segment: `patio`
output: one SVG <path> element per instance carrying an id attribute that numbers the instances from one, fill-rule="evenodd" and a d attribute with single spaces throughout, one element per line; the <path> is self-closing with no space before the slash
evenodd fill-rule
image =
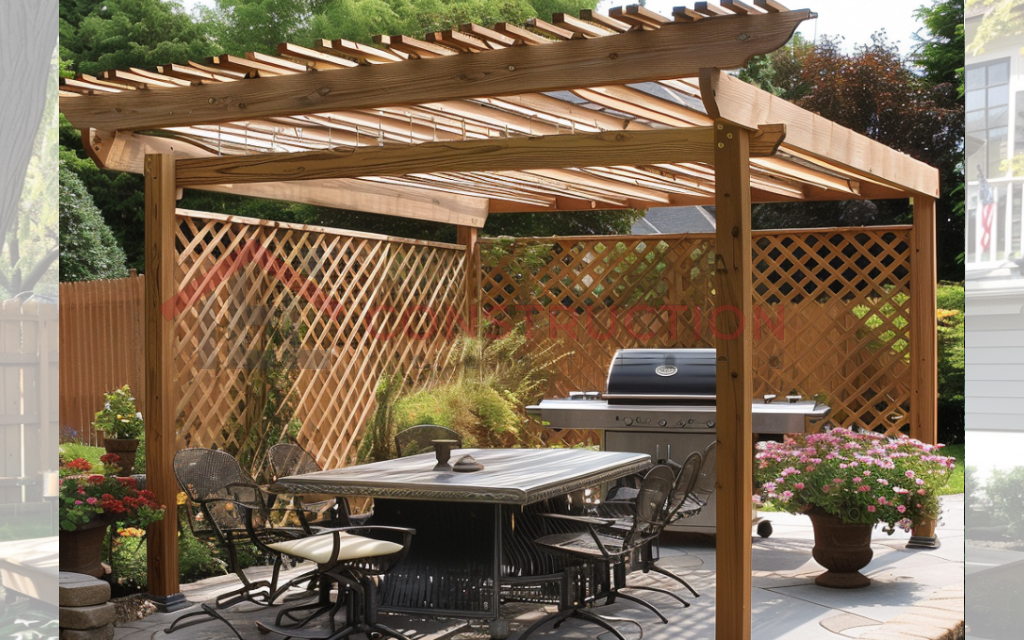
<path id="1" fill-rule="evenodd" d="M 899 531 L 891 537 L 876 529 L 872 543 L 874 558 L 864 571 L 875 583 L 868 589 L 849 591 L 828 590 L 813 585 L 812 579 L 821 569 L 809 556 L 813 538 L 808 518 L 781 513 L 770 514 L 776 532 L 769 539 L 754 538 L 752 556 L 752 637 L 761 640 L 827 640 L 831 638 L 862 638 L 866 640 L 899 640 L 903 638 L 942 640 L 961 638 L 964 618 L 964 495 L 942 497 L 943 513 L 937 532 L 943 546 L 937 549 L 906 549 L 908 535 Z M 613 615 L 628 614 L 642 624 L 647 640 L 704 640 L 713 634 L 715 611 L 715 549 L 712 541 L 694 538 L 672 542 L 663 548 L 664 565 L 687 578 L 702 595 L 687 609 L 663 606 L 670 621 L 666 626 L 645 610 L 615 604 L 601 610 Z M 188 636 L 192 640 L 215 640 L 225 638 L 225 628 L 215 621 L 192 628 L 187 634 L 166 635 L 162 631 L 179 613 L 155 613 L 142 620 L 119 624 L 114 640 L 147 640 Z M 463 621 L 444 622 L 394 616 L 403 622 L 388 622 L 400 630 L 416 629 L 415 640 L 475 640 L 488 638 L 486 631 L 456 631 L 465 626 Z M 255 628 L 255 622 L 272 620 L 276 609 L 253 611 L 241 605 L 226 615 L 249 640 L 264 638 Z M 182 588 L 191 602 L 208 601 L 234 584 L 233 576 L 205 580 Z M 584 640 L 595 637 L 593 627 L 569 622 L 558 630 L 544 628 L 533 637 Z M 517 604 L 505 611 L 515 612 L 513 630 L 535 619 L 541 610 L 531 605 Z M 648 581 L 686 595 L 669 580 L 651 576 Z M 634 625 L 618 625 L 629 638 L 638 637 Z M 665 606 L 671 601 L 664 596 L 652 596 L 651 601 Z M 635 574 L 629 582 L 644 584 Z"/>
<path id="2" fill-rule="evenodd" d="M 100 167 L 146 174 L 146 375 L 144 400 L 149 485 L 162 503 L 173 504 L 178 490 L 172 472 L 175 451 L 189 446 L 239 447 L 225 417 L 244 413 L 249 380 L 243 365 L 267 329 L 248 321 L 254 310 L 269 309 L 301 319 L 309 361 L 291 385 L 300 440 L 326 468 L 347 465 L 373 404 L 373 389 L 383 369 L 441 361 L 452 347 L 423 310 L 458 311 L 471 332 L 502 303 L 488 300 L 478 232 L 489 215 L 715 203 L 718 228 L 699 251 L 670 252 L 667 289 L 623 278 L 618 289 L 661 292 L 670 306 L 688 300 L 698 261 L 708 300 L 693 298 L 695 310 L 711 308 L 712 337 L 699 338 L 717 349 L 718 475 L 731 481 L 718 483 L 717 556 L 695 550 L 678 558 L 699 560 L 728 597 L 719 598 L 700 634 L 727 640 L 751 638 L 749 517 L 751 400 L 767 375 L 781 392 L 821 393 L 821 377 L 778 356 L 802 360 L 789 346 L 774 348 L 767 374 L 755 369 L 754 302 L 781 313 L 784 301 L 819 333 L 799 329 L 804 350 L 821 343 L 840 345 L 812 363 L 847 377 L 828 392 L 846 400 L 871 393 L 872 399 L 844 406 L 836 421 L 934 442 L 936 435 L 935 208 L 937 172 L 926 165 L 755 88 L 723 72 L 782 45 L 810 12 L 764 2 L 761 10 L 729 2 L 705 15 L 681 8 L 671 20 L 633 5 L 609 16 L 592 13 L 531 21 L 528 29 L 505 24 L 435 34 L 431 43 L 404 36 L 381 36 L 382 49 L 340 40 L 322 42 L 318 51 L 283 43 L 278 55 L 218 56 L 205 65 L 119 70 L 62 82 L 61 110 L 82 131 L 87 150 Z M 182 188 L 223 191 L 456 224 L 458 244 L 445 244 L 180 210 L 176 204 Z M 827 229 L 793 239 L 751 235 L 751 203 L 912 198 L 915 224 L 878 231 Z M 149 589 L 160 606 L 172 610 L 180 602 L 175 521 L 171 517 L 149 528 Z M 584 288 L 609 279 L 609 270 L 589 252 L 550 259 L 580 269 Z M 374 323 L 382 306 L 411 326 Z M 798 579 L 799 567 L 783 563 L 785 579 Z M 611 298 L 586 288 L 598 308 Z M 627 296 L 620 304 L 648 306 Z"/>

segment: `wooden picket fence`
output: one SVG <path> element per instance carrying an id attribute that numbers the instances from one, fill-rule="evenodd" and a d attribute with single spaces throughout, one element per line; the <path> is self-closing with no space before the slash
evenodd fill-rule
<path id="1" fill-rule="evenodd" d="M 141 411 L 144 407 L 143 318 L 143 276 L 133 274 L 126 279 L 65 283 L 59 285 L 60 307 L 60 345 L 65 357 L 60 372 L 60 421 L 62 441 L 73 440 L 95 445 L 101 445 L 104 435 L 91 427 L 95 414 L 102 408 L 104 393 L 126 384 L 130 386 Z"/>
<path id="2" fill-rule="evenodd" d="M 59 390 L 58 370 L 59 363 L 58 309 L 55 303 L 30 299 L 24 303 L 16 298 L 0 302 L 0 504 L 42 503 L 43 472 L 55 470 L 56 430 Z M 4 510 L 13 519 L 20 511 Z"/>
<path id="3" fill-rule="evenodd" d="M 832 421 L 843 426 L 859 426 L 892 434 L 909 426 L 911 413 L 909 319 L 910 227 L 815 230 L 757 231 L 753 237 L 754 317 L 745 319 L 747 329 L 754 332 L 754 395 L 798 393 L 832 405 Z M 716 315 L 733 311 L 715 307 L 713 233 L 671 236 L 584 237 L 544 239 L 488 239 L 481 242 L 485 265 L 482 283 L 483 314 L 494 323 L 523 324 L 537 346 L 553 343 L 567 356 L 558 363 L 560 374 L 552 383 L 548 395 L 563 396 L 573 390 L 604 391 L 608 365 L 617 349 L 635 347 L 714 347 Z"/>

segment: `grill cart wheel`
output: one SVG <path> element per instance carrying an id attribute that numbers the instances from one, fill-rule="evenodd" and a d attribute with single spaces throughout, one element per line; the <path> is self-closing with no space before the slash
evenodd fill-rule
<path id="1" fill-rule="evenodd" d="M 757 524 L 756 530 L 758 535 L 763 538 L 767 538 L 771 536 L 773 532 L 773 528 L 771 522 L 767 520 L 763 520 Z"/>
<path id="2" fill-rule="evenodd" d="M 498 619 L 491 621 L 488 626 L 489 633 L 492 640 L 504 640 L 510 636 L 510 621 L 505 618 L 498 618 Z"/>

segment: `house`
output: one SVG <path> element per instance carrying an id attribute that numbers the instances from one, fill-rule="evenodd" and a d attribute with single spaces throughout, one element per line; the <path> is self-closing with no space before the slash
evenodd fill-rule
<path id="1" fill-rule="evenodd" d="M 692 206 L 658 207 L 648 209 L 643 217 L 637 220 L 633 225 L 630 232 L 631 235 L 653 235 L 676 234 L 715 233 L 715 206 Z"/>
<path id="2" fill-rule="evenodd" d="M 965 69 L 967 214 L 966 227 L 966 440 L 972 455 L 969 464 L 978 468 L 982 479 L 994 468 L 1024 466 L 1020 453 L 1024 448 L 1024 265 L 1022 249 L 1022 212 L 1024 208 L 1024 37 L 1024 32 L 987 42 L 982 53 L 967 56 Z M 966 42 L 971 45 L 989 8 L 970 10 L 966 17 Z"/>

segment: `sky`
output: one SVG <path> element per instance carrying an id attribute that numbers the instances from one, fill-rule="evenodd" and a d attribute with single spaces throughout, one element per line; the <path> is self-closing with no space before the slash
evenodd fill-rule
<path id="1" fill-rule="evenodd" d="M 808 8 L 817 13 L 819 18 L 804 22 L 799 30 L 806 39 L 814 41 L 817 37 L 825 35 L 844 37 L 843 46 L 848 51 L 861 44 L 868 44 L 873 33 L 884 27 L 890 40 L 898 44 L 901 54 L 907 54 L 917 44 L 912 35 L 923 26 L 913 15 L 915 10 L 925 4 L 930 4 L 930 0 L 809 0 L 803 3 L 796 0 L 783 0 L 783 4 L 791 9 Z M 646 7 L 663 15 L 671 16 L 672 8 L 679 5 L 693 6 L 693 0 L 647 0 Z M 632 4 L 621 0 L 602 0 L 597 7 L 600 12 L 608 13 L 612 7 Z M 214 6 L 214 0 L 180 0 L 189 12 L 198 5 Z"/>

